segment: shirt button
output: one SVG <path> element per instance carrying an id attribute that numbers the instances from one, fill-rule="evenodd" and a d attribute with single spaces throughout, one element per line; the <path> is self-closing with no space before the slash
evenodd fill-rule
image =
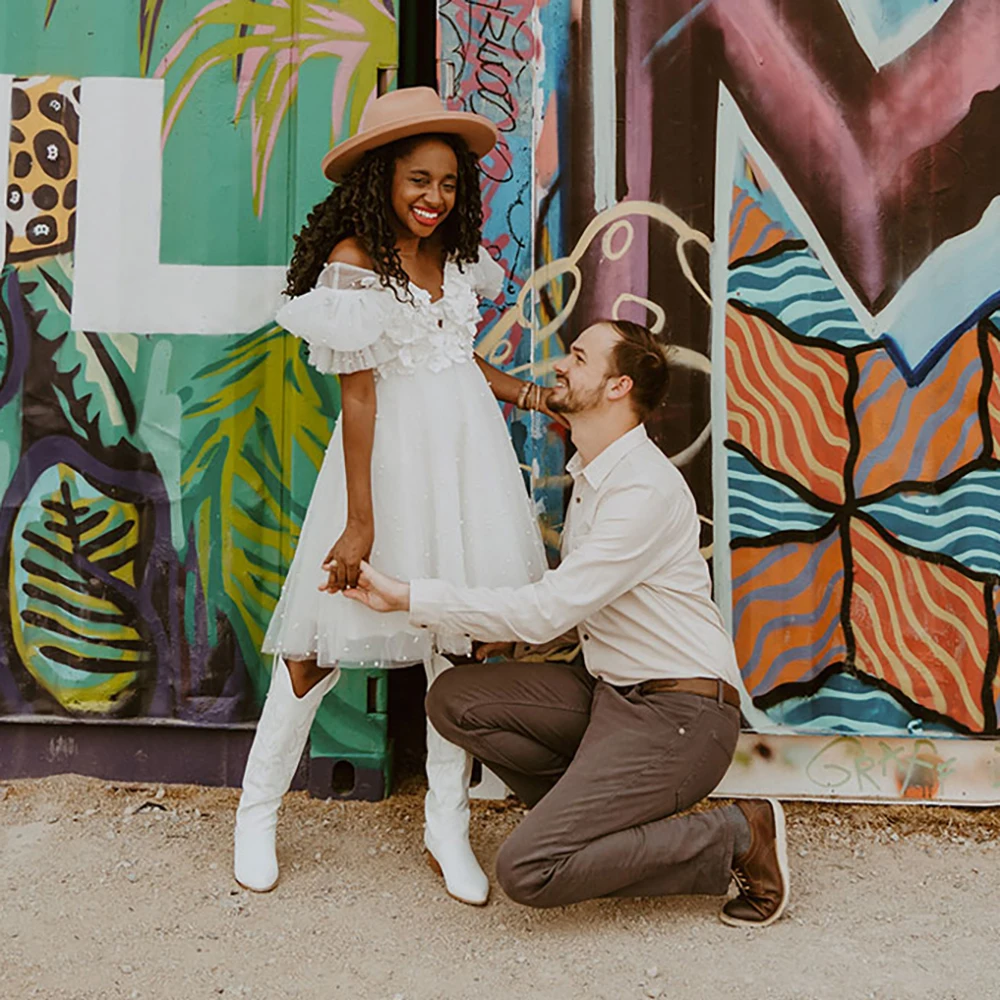
<path id="1" fill-rule="evenodd" d="M 590 638 L 589 634 L 583 634 L 581 638 L 585 641 L 589 641 Z"/>
<path id="2" fill-rule="evenodd" d="M 576 499 L 576 503 L 578 503 L 582 502 L 582 498 L 578 497 Z"/>

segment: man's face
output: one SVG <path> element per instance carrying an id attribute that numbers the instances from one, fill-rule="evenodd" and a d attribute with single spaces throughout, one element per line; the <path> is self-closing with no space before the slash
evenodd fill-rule
<path id="1" fill-rule="evenodd" d="M 573 344 L 568 355 L 558 361 L 555 365 L 556 384 L 548 399 L 548 407 L 555 412 L 566 414 L 580 413 L 599 408 L 605 402 L 610 381 L 618 377 L 611 374 L 612 349 L 620 337 L 609 325 L 598 323 L 587 328 Z"/>

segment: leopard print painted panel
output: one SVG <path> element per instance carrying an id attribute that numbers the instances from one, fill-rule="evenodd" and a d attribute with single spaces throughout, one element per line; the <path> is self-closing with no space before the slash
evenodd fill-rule
<path id="1" fill-rule="evenodd" d="M 7 261 L 26 261 L 70 251 L 74 245 L 78 166 L 80 85 L 77 79 L 53 76 L 14 78 L 12 92 L 10 149 L 7 196 Z"/>

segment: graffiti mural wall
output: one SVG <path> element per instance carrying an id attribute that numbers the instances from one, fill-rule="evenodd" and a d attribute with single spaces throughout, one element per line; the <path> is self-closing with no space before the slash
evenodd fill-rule
<path id="1" fill-rule="evenodd" d="M 997 753 L 1000 434 L 1000 184 L 991 153 L 1000 117 L 1000 9 L 990 0 L 524 0 L 440 0 L 441 87 L 449 102 L 490 116 L 503 138 L 485 165 L 486 242 L 509 275 L 502 297 L 488 312 L 478 350 L 506 370 L 542 376 L 588 322 L 605 314 L 648 321 L 674 344 L 673 397 L 651 421 L 652 436 L 688 477 L 697 498 L 719 601 L 735 635 L 752 726 L 726 784 L 730 790 L 982 801 L 998 798 Z M 0 617 L 0 710 L 4 715 L 161 718 L 225 725 L 254 719 L 267 668 L 257 653 L 338 406 L 336 381 L 315 376 L 293 341 L 270 323 L 293 233 L 326 186 L 315 165 L 333 138 L 351 132 L 396 51 L 393 5 L 376 0 L 105 2 L 106 19 L 68 0 L 27 0 L 0 13 L 0 134 L 9 134 L 0 292 L 0 548 L 8 609 Z M 551 545 L 561 527 L 566 439 L 542 421 L 510 413 L 512 436 Z"/>
<path id="2" fill-rule="evenodd" d="M 498 329 L 528 322 L 535 374 L 594 318 L 609 315 L 644 320 L 671 337 L 676 376 L 671 400 L 651 422 L 651 433 L 686 475 L 698 498 L 719 601 L 733 630 L 746 688 L 745 713 L 759 736 L 747 735 L 726 787 L 800 794 L 995 800 L 1000 783 L 994 763 L 997 733 L 999 428 L 1000 179 L 991 157 L 1000 116 L 1000 74 L 989 54 L 1000 37 L 1000 8 L 986 0 L 815 0 L 636 0 L 606 3 L 442 3 L 444 59 L 456 24 L 465 42 L 458 83 L 465 101 L 497 107 L 526 75 L 525 54 L 532 50 L 533 126 L 532 269 L 518 272 L 519 299 L 507 302 Z M 536 483 L 552 483 L 559 466 L 551 450 L 536 465 Z M 530 235 L 507 218 L 497 232 Z M 516 204 L 520 190 L 508 183 L 504 205 Z"/>
<path id="3" fill-rule="evenodd" d="M 561 307 L 546 292 L 540 299 L 528 283 L 534 274 L 536 246 L 535 187 L 539 165 L 534 137 L 538 116 L 536 75 L 543 56 L 534 0 L 497 4 L 470 3 L 466 0 L 443 0 L 438 4 L 441 78 L 439 88 L 451 107 L 484 115 L 498 127 L 499 143 L 483 162 L 484 242 L 508 274 L 502 299 L 484 314 L 484 326 L 476 349 L 486 360 L 518 377 L 527 377 L 559 353 L 559 345 L 539 336 L 539 330 Z M 544 419 L 509 408 L 507 416 L 513 442 L 525 474 L 526 485 L 533 491 L 544 537 L 552 554 L 558 551 L 563 502 L 563 436 Z"/>
<path id="4" fill-rule="evenodd" d="M 81 5 L 70 0 L 25 0 L 0 12 L 0 134 L 10 135 L 0 275 L 0 545 L 6 609 L 0 616 L 0 714 L 95 718 L 150 717 L 225 725 L 255 719 L 269 668 L 257 654 L 338 408 L 338 384 L 307 367 L 298 343 L 271 324 L 294 231 L 328 188 L 317 166 L 332 140 L 352 132 L 375 88 L 379 68 L 396 62 L 395 18 L 392 2 L 189 0 Z"/>

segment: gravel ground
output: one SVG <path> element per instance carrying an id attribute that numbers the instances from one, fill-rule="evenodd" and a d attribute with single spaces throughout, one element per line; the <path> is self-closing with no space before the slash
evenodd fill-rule
<path id="1" fill-rule="evenodd" d="M 322 802 L 298 793 L 288 796 L 278 836 L 283 876 L 275 892 L 260 896 L 241 891 L 230 877 L 231 826 L 238 793 L 228 789 L 118 785 L 74 776 L 8 783 L 0 789 L 0 998 L 60 1000 L 214 998 L 388 1000 L 463 1000 L 467 998 L 624 1000 L 709 998 L 960 1000 L 1000 996 L 989 948 L 998 931 L 1000 820 L 994 813 L 935 808 L 790 805 L 788 811 L 794 899 L 784 920 L 764 931 L 733 930 L 717 921 L 717 899 L 597 901 L 562 910 L 536 911 L 516 906 L 496 890 L 488 906 L 478 910 L 452 901 L 420 856 L 421 790 L 414 780 L 384 803 Z M 487 866 L 521 814 L 517 807 L 476 803 L 473 821 L 476 848 Z"/>

